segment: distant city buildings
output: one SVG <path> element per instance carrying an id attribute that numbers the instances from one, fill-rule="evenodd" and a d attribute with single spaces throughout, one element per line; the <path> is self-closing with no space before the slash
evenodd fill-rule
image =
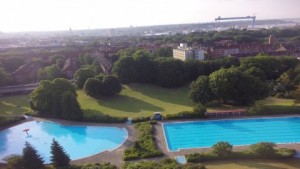
<path id="1" fill-rule="evenodd" d="M 183 61 L 195 59 L 193 60 L 204 60 L 204 50 L 200 50 L 196 49 L 195 50 L 190 47 L 188 47 L 186 43 L 180 43 L 180 46 L 177 47 L 177 49 L 173 49 L 173 58 L 182 60 Z"/>

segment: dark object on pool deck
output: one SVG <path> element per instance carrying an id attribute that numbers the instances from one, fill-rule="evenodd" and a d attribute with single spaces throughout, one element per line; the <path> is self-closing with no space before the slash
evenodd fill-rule
<path id="1" fill-rule="evenodd" d="M 28 136 L 28 131 L 31 129 L 24 129 L 23 132 L 27 132 L 26 133 Z"/>
<path id="2" fill-rule="evenodd" d="M 154 112 L 154 114 L 151 119 L 152 120 L 162 120 L 163 118 L 161 114 L 161 112 Z"/>

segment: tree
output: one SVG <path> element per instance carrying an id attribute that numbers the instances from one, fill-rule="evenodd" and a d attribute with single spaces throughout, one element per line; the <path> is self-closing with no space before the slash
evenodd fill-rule
<path id="1" fill-rule="evenodd" d="M 212 146 L 212 153 L 213 153 L 220 157 L 224 157 L 230 155 L 231 151 L 232 153 L 232 148 L 233 146 L 227 142 L 226 142 L 220 141 L 222 142 L 219 142 Z"/>
<path id="2" fill-rule="evenodd" d="M 204 106 L 200 103 L 196 104 L 196 105 L 193 109 L 194 112 L 199 114 L 201 118 L 202 117 L 205 117 L 205 114 L 207 111 L 206 107 Z"/>
<path id="3" fill-rule="evenodd" d="M 41 169 L 45 168 L 43 164 L 44 162 L 44 160 L 42 158 L 31 144 L 27 142 L 25 142 L 25 147 L 23 148 L 22 159 L 22 165 L 24 169 Z"/>
<path id="4" fill-rule="evenodd" d="M 100 94 L 107 96 L 111 96 L 120 92 L 122 88 L 121 84 L 120 83 L 118 78 L 114 76 L 110 76 L 112 75 L 108 76 L 104 76 L 104 77 L 101 83 L 102 83 L 101 86 L 103 88 L 100 88 Z"/>
<path id="5" fill-rule="evenodd" d="M 121 57 L 120 57 L 118 61 L 114 63 L 113 70 L 114 75 L 115 75 L 119 78 L 122 83 L 129 83 L 133 82 L 136 78 L 136 70 L 135 63 L 133 57 L 123 56 Z"/>
<path id="6" fill-rule="evenodd" d="M 65 167 L 69 166 L 70 161 L 70 157 L 69 156 L 65 151 L 63 147 L 54 139 L 53 140 L 51 146 L 51 155 L 50 159 L 53 165 L 58 168 L 59 167 Z"/>
<path id="7" fill-rule="evenodd" d="M 158 84 L 159 85 L 165 87 L 176 87 L 180 86 L 184 84 L 184 63 L 180 60 L 176 60 L 172 58 L 159 58 L 156 60 L 155 61 L 157 65 L 157 73 L 156 80 Z"/>
<path id="8" fill-rule="evenodd" d="M 81 68 L 77 70 L 74 75 L 75 81 L 76 84 L 78 88 L 82 89 L 86 80 L 89 78 L 91 78 L 95 76 L 95 75 L 94 71 L 88 68 Z"/>
<path id="9" fill-rule="evenodd" d="M 153 83 L 155 82 L 155 78 L 156 72 L 154 63 L 152 59 L 149 58 L 151 57 L 144 55 L 138 55 L 134 56 L 134 66 L 135 64 L 136 75 L 134 81 L 140 83 Z"/>
<path id="10" fill-rule="evenodd" d="M 250 75 L 246 73 L 241 72 L 238 68 L 231 68 L 229 69 L 221 69 L 213 73 L 209 77 L 209 84 L 212 91 L 219 101 L 223 100 L 225 104 L 229 100 L 234 101 L 239 104 L 244 105 L 252 103 L 256 100 L 262 99 L 268 96 L 269 92 L 268 84 L 264 83 L 257 78 Z"/>
<path id="11" fill-rule="evenodd" d="M 101 84 L 102 86 L 102 81 L 101 83 L 102 79 L 101 81 L 95 78 L 91 78 L 87 79 L 85 83 L 83 88 L 86 94 L 93 97 L 96 96 L 98 96 L 100 92 L 99 92 L 102 87 Z"/>
<path id="12" fill-rule="evenodd" d="M 101 76 L 97 76 L 94 78 L 89 78 L 86 82 L 84 86 L 84 90 L 86 93 L 87 94 L 93 97 L 101 96 L 111 96 L 116 94 L 120 92 L 122 88 L 122 87 L 117 77 L 109 75 L 110 76 L 106 76 L 100 75 Z"/>
<path id="13" fill-rule="evenodd" d="M 22 169 L 23 165 L 22 167 L 23 164 L 22 157 L 21 155 L 10 155 L 6 157 L 5 156 L 4 161 L 7 163 L 6 168 L 7 169 Z"/>
<path id="14" fill-rule="evenodd" d="M 173 51 L 171 47 L 162 47 L 158 48 L 155 52 L 154 55 L 160 57 L 172 57 L 173 55 Z"/>
<path id="15" fill-rule="evenodd" d="M 56 79 L 52 81 L 47 80 L 41 81 L 39 85 L 30 95 L 33 105 L 34 110 L 38 111 L 40 115 L 48 117 L 55 117 L 74 120 L 82 119 L 82 112 L 79 105 L 75 88 L 70 82 L 65 79 Z"/>
<path id="16" fill-rule="evenodd" d="M 199 76 L 197 80 L 192 82 L 190 85 L 189 97 L 196 103 L 200 103 L 205 104 L 210 101 L 211 101 L 214 99 L 214 95 L 209 85 L 209 78 L 206 76 Z"/>
<path id="17" fill-rule="evenodd" d="M 62 69 L 58 67 L 58 66 L 54 64 L 55 65 L 48 66 L 44 68 L 39 70 L 37 75 L 39 80 L 53 80 L 57 78 L 64 78 L 65 76 Z"/>

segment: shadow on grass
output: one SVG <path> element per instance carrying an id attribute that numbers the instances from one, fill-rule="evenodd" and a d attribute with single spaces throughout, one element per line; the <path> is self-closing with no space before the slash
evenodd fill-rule
<path id="1" fill-rule="evenodd" d="M 192 106 L 194 105 L 192 101 L 188 96 L 188 94 L 189 88 L 185 86 L 184 87 L 174 88 L 165 88 L 153 85 L 148 85 L 142 84 L 144 85 L 136 84 L 132 84 L 127 87 L 136 92 L 138 92 L 146 96 L 159 100 L 170 103 L 175 104 L 186 106 Z"/>
<path id="2" fill-rule="evenodd" d="M 113 97 L 108 97 L 102 98 L 104 97 L 98 98 L 97 99 L 97 103 L 102 106 L 122 111 L 134 113 L 139 113 L 143 111 L 143 110 L 155 112 L 158 111 L 164 111 L 164 109 L 160 107 L 153 105 L 136 98 L 122 95 L 118 95 Z"/>

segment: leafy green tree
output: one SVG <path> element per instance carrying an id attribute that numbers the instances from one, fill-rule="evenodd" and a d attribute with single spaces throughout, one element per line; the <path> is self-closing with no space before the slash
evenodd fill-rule
<path id="1" fill-rule="evenodd" d="M 94 71 L 88 68 L 81 68 L 77 70 L 74 75 L 75 81 L 76 84 L 78 88 L 82 89 L 86 80 L 89 78 L 91 78 L 95 76 L 95 75 Z"/>
<path id="2" fill-rule="evenodd" d="M 152 59 L 149 58 L 151 57 L 144 55 L 136 55 L 138 56 L 134 56 L 134 63 L 136 72 L 136 76 L 134 80 L 135 82 L 142 83 L 153 83 L 155 82 L 155 78 L 156 72 L 155 65 Z"/>
<path id="3" fill-rule="evenodd" d="M 65 76 L 61 68 L 60 68 L 56 65 L 51 65 L 39 70 L 37 76 L 39 80 L 53 80 L 57 78 L 65 78 Z"/>
<path id="4" fill-rule="evenodd" d="M 25 145 L 24 149 L 23 147 L 22 160 L 22 168 L 27 169 L 43 169 L 45 168 L 43 164 L 44 162 L 44 161 L 41 156 L 40 156 L 36 150 L 30 143 L 26 142 Z"/>
<path id="5" fill-rule="evenodd" d="M 200 103 L 196 104 L 196 105 L 193 109 L 194 112 L 200 114 L 200 117 L 205 117 L 205 114 L 207 111 L 206 107 L 204 106 Z"/>
<path id="6" fill-rule="evenodd" d="M 205 104 L 208 102 L 213 100 L 214 99 L 214 95 L 210 88 L 209 83 L 209 78 L 206 76 L 199 76 L 197 80 L 192 82 L 190 85 L 189 97 L 196 103 L 200 103 Z"/>
<path id="7" fill-rule="evenodd" d="M 171 47 L 161 47 L 157 49 L 154 53 L 155 56 L 162 57 L 172 57 L 173 55 L 173 51 Z"/>
<path id="8" fill-rule="evenodd" d="M 70 82 L 65 79 L 56 79 L 52 81 L 45 80 L 40 82 L 40 84 L 30 95 L 32 102 L 34 110 L 38 111 L 40 115 L 48 117 L 57 117 L 66 119 L 77 120 L 82 118 L 82 112 L 79 105 L 75 88 Z"/>
<path id="9" fill-rule="evenodd" d="M 51 145 L 51 155 L 50 159 L 53 165 L 57 168 L 62 167 L 66 167 L 70 165 L 69 162 L 70 164 L 70 158 L 69 156 L 65 151 L 64 149 L 54 138 Z"/>
<path id="10" fill-rule="evenodd" d="M 232 148 L 233 146 L 227 142 L 220 141 L 222 142 L 219 142 L 212 146 L 212 153 L 215 154 L 220 157 L 225 157 L 229 155 L 230 155 L 231 151 L 232 153 Z"/>
<path id="11" fill-rule="evenodd" d="M 156 80 L 158 84 L 159 85 L 165 87 L 176 87 L 180 86 L 184 84 L 184 63 L 180 60 L 176 60 L 172 58 L 159 58 L 156 60 L 155 61 L 157 65 L 157 73 Z"/>
<path id="12" fill-rule="evenodd" d="M 248 74 L 258 78 L 263 81 L 267 79 L 266 78 L 264 72 L 259 68 L 255 67 L 251 67 L 246 70 L 244 72 Z"/>
<path id="13" fill-rule="evenodd" d="M 122 87 L 120 83 L 118 78 L 114 76 L 104 76 L 104 77 L 101 83 L 102 83 L 101 86 L 102 88 L 100 90 L 100 94 L 108 96 L 111 96 L 116 94 L 120 92 L 121 92 Z"/>
<path id="14" fill-rule="evenodd" d="M 83 88 L 86 94 L 93 97 L 96 96 L 98 96 L 100 92 L 99 92 L 102 87 L 102 79 L 101 81 L 95 78 L 91 78 L 87 79 L 85 83 Z"/>
<path id="15" fill-rule="evenodd" d="M 56 64 L 57 67 L 61 69 L 63 69 L 65 63 L 65 59 L 59 58 L 61 59 L 57 59 L 55 64 Z"/>
<path id="16" fill-rule="evenodd" d="M 6 165 L 6 169 L 22 169 L 23 165 L 22 167 L 23 164 L 22 157 L 21 155 L 10 155 L 6 157 L 5 156 L 4 160 L 7 164 Z"/>
<path id="17" fill-rule="evenodd" d="M 113 70 L 114 75 L 115 75 L 119 78 L 122 83 L 129 83 L 133 82 L 136 78 L 136 70 L 135 63 L 133 57 L 123 56 L 121 57 L 120 57 L 118 61 L 114 63 Z"/>
<path id="18" fill-rule="evenodd" d="M 56 55 L 49 56 L 49 60 L 51 64 L 55 64 L 59 61 L 57 60 L 61 60 L 65 61 L 65 56 L 64 56 L 60 54 L 54 54 Z"/>
<path id="19" fill-rule="evenodd" d="M 258 79 L 248 74 L 242 72 L 236 68 L 231 68 L 229 69 L 221 69 L 213 73 L 209 77 L 209 84 L 212 91 L 219 101 L 219 103 L 222 99 L 225 103 L 229 100 L 232 100 L 239 104 L 243 105 L 247 104 L 252 103 L 256 100 L 262 99 L 268 96 L 269 92 L 268 85 L 262 82 Z"/>

